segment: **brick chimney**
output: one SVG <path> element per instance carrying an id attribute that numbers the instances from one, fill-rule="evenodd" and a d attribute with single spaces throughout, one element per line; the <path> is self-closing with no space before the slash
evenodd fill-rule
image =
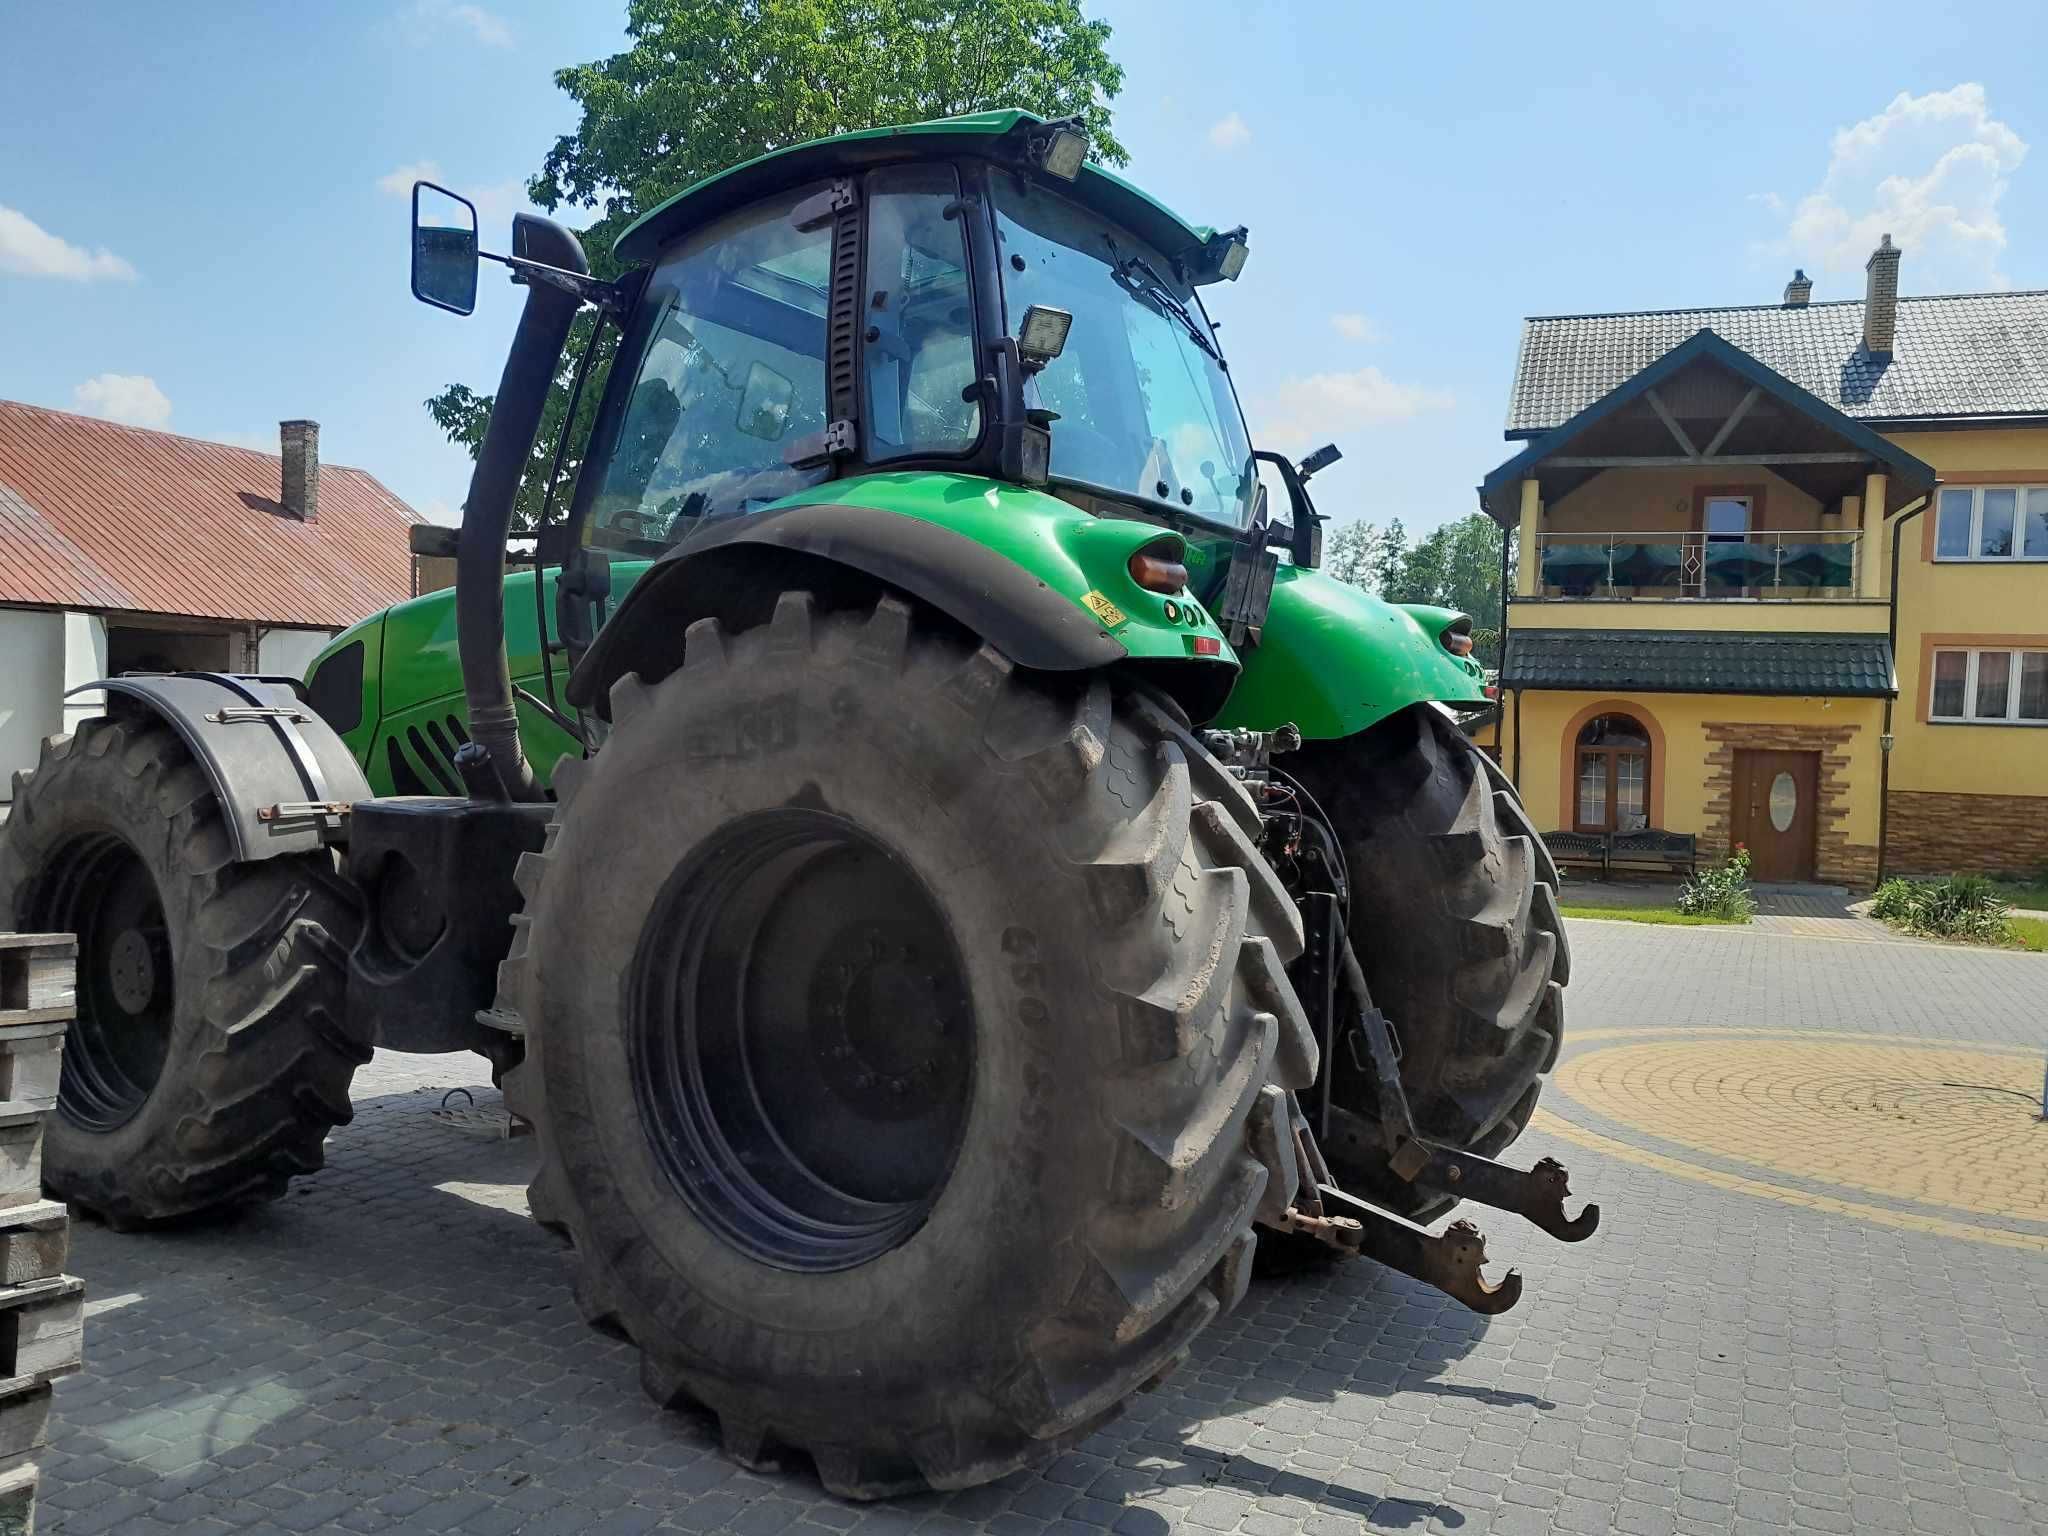
<path id="1" fill-rule="evenodd" d="M 1802 269 L 1795 269 L 1794 276 L 1784 289 L 1783 304 L 1787 307 L 1806 307 L 1809 303 L 1813 285 Z"/>
<path id="2" fill-rule="evenodd" d="M 319 478 L 319 423 L 308 420 L 287 420 L 280 423 L 282 470 L 280 502 L 288 514 L 308 523 L 317 521 Z"/>
<path id="3" fill-rule="evenodd" d="M 1873 251 L 1866 264 L 1867 281 L 1864 320 L 1864 343 L 1866 351 L 1875 356 L 1889 357 L 1893 351 L 1896 327 L 1899 272 L 1901 251 L 1893 245 L 1890 233 L 1885 233 L 1878 248 Z"/>

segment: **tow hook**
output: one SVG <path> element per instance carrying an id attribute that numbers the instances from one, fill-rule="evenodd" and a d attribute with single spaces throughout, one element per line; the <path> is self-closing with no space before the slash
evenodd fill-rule
<path id="1" fill-rule="evenodd" d="M 1480 1230 L 1468 1220 L 1454 1221 L 1440 1235 L 1338 1188 L 1296 1100 L 1289 1094 L 1284 1115 L 1292 1133 L 1282 1156 L 1277 1138 L 1269 1134 L 1262 1141 L 1278 1187 L 1294 1192 L 1284 1209 L 1265 1218 L 1282 1232 L 1299 1233 L 1342 1253 L 1370 1258 L 1429 1284 L 1483 1315 L 1505 1312 L 1519 1301 L 1524 1287 L 1520 1274 L 1511 1268 L 1497 1284 L 1485 1279 L 1486 1245 Z M 1339 933 L 1336 946 L 1343 986 L 1356 1010 L 1349 1038 L 1356 1064 L 1372 1076 L 1389 1171 L 1407 1184 L 1518 1214 L 1560 1241 L 1577 1242 L 1591 1236 L 1599 1224 L 1599 1206 L 1588 1203 L 1576 1217 L 1566 1216 L 1569 1173 L 1549 1156 L 1527 1171 L 1434 1143 L 1418 1135 L 1399 1073 L 1398 1048 L 1391 1023 L 1374 1005 L 1349 937 Z"/>
<path id="2" fill-rule="evenodd" d="M 1326 1209 L 1334 1207 L 1345 1214 L 1306 1217 L 1290 1209 L 1282 1229 L 1302 1232 L 1340 1252 L 1370 1258 L 1443 1291 L 1475 1312 L 1490 1315 L 1506 1312 L 1519 1301 L 1524 1287 L 1519 1273 L 1511 1269 L 1498 1284 L 1489 1283 L 1481 1272 L 1486 1260 L 1485 1239 L 1476 1226 L 1465 1220 L 1454 1221 L 1442 1234 L 1433 1235 L 1424 1228 L 1328 1185 L 1318 1191 Z"/>
<path id="3" fill-rule="evenodd" d="M 1563 1201 L 1569 1192 L 1569 1174 L 1562 1164 L 1546 1156 L 1531 1170 L 1517 1169 L 1485 1157 L 1443 1147 L 1418 1136 L 1398 1072 L 1398 1059 L 1389 1020 L 1372 1003 L 1359 963 L 1347 936 L 1340 945 L 1343 977 L 1358 1007 L 1357 1033 L 1364 1038 L 1389 1154 L 1389 1167 L 1400 1179 L 1437 1192 L 1517 1214 L 1560 1241 L 1577 1242 L 1591 1236 L 1599 1224 L 1599 1205 L 1588 1203 L 1576 1218 L 1566 1217 Z"/>

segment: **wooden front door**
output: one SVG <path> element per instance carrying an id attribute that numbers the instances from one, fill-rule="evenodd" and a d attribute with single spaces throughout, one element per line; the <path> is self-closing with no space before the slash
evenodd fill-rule
<path id="1" fill-rule="evenodd" d="M 1732 838 L 1751 852 L 1751 878 L 1760 881 L 1806 881 L 1815 878 L 1817 811 L 1816 800 L 1819 760 L 1817 751 L 1737 750 L 1734 756 Z"/>

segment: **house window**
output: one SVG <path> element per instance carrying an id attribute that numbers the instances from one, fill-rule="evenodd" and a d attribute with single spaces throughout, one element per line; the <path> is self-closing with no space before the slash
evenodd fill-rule
<path id="1" fill-rule="evenodd" d="M 2048 486 L 1978 486 L 1944 488 L 1940 496 L 1935 553 L 1937 560 L 1952 561 L 2048 560 Z"/>
<path id="2" fill-rule="evenodd" d="M 1977 650 L 1947 649 L 1934 651 L 1929 718 L 1936 721 L 1990 723 L 2048 724 L 2048 651 L 1998 648 Z"/>
<path id="3" fill-rule="evenodd" d="M 1581 730 L 1576 743 L 1576 830 L 1626 832 L 1644 829 L 1648 824 L 1650 749 L 1648 733 L 1639 722 L 1625 714 L 1598 715 Z"/>
<path id="4" fill-rule="evenodd" d="M 1705 501 L 1702 514 L 1703 530 L 1708 543 L 1741 542 L 1747 539 L 1750 529 L 1752 510 L 1751 498 L 1744 496 L 1712 496 Z"/>

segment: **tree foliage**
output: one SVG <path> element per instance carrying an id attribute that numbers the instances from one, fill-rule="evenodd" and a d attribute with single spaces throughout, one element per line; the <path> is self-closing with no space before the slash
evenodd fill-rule
<path id="1" fill-rule="evenodd" d="M 1501 531 L 1489 518 L 1476 514 L 1442 525 L 1412 545 L 1400 518 L 1393 519 L 1383 531 L 1370 522 L 1353 522 L 1338 527 L 1326 541 L 1324 569 L 1332 575 L 1393 602 L 1431 604 L 1463 611 L 1474 620 L 1475 653 L 1486 666 L 1498 665 L 1501 610 Z"/>
<path id="2" fill-rule="evenodd" d="M 1080 0 L 628 0 L 625 51 L 556 72 L 556 82 L 582 110 L 577 130 L 559 138 L 526 190 L 537 207 L 592 215 L 580 233 L 596 276 L 616 276 L 610 245 L 635 218 L 699 179 L 775 149 L 835 133 L 1008 106 L 1024 107 L 1046 117 L 1081 116 L 1097 157 L 1119 165 L 1128 157 L 1110 129 L 1110 106 L 1124 73 L 1108 53 L 1110 26 L 1084 17 Z M 572 331 L 519 494 L 514 527 L 531 527 L 548 489 L 547 472 L 565 423 L 569 381 L 595 320 L 587 311 Z M 455 383 L 425 402 L 438 427 L 476 456 L 494 397 Z M 565 496 L 610 364 L 611 335 L 594 362 L 558 478 L 557 495 Z"/>

